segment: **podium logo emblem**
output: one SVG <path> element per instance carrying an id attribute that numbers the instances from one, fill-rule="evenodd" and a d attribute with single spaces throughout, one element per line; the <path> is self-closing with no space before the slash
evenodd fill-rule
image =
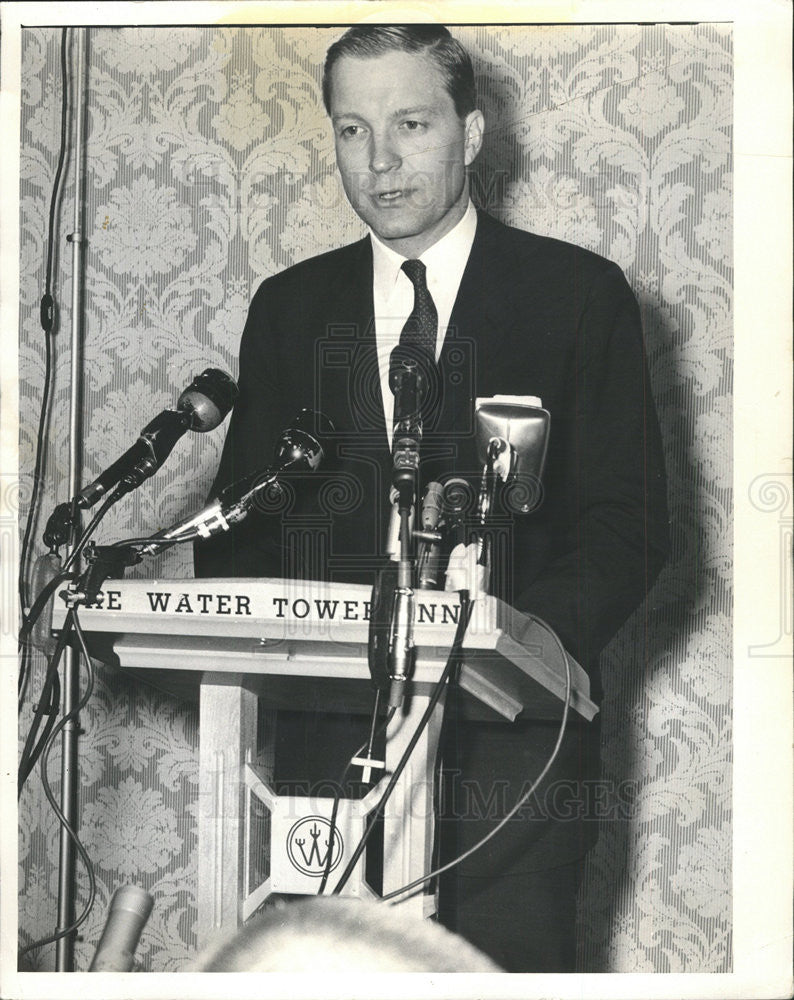
<path id="1" fill-rule="evenodd" d="M 320 816 L 308 816 L 297 821 L 289 831 L 286 842 L 287 854 L 292 865 L 303 874 L 312 877 L 322 877 L 328 860 L 328 854 L 331 850 L 331 859 L 330 871 L 334 870 L 340 862 L 343 852 L 343 840 L 338 829 L 334 830 L 333 849 L 330 843 L 331 826 L 329 820 Z"/>

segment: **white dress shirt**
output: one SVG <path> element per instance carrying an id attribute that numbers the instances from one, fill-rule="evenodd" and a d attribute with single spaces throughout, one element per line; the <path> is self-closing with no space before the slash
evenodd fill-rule
<path id="1" fill-rule="evenodd" d="M 392 441 L 394 398 L 388 384 L 390 353 L 399 342 L 403 327 L 414 306 L 414 286 L 401 268 L 405 258 L 387 246 L 370 230 L 373 252 L 373 291 L 376 339 L 381 390 L 389 445 Z M 426 267 L 427 284 L 438 314 L 435 358 L 439 358 L 462 277 L 471 249 L 476 231 L 477 217 L 473 204 L 470 200 L 465 214 L 455 227 L 419 257 Z"/>

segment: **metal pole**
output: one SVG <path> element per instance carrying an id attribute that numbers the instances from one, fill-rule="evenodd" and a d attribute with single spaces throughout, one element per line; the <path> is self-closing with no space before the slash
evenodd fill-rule
<path id="1" fill-rule="evenodd" d="M 82 264 L 82 197 L 83 115 L 86 29 L 74 28 L 77 67 L 74 89 L 74 230 L 70 237 L 72 248 L 71 361 L 70 372 L 70 419 L 69 496 L 75 496 L 81 488 L 82 397 L 82 345 L 81 300 Z M 79 718 L 74 718 L 67 723 L 62 734 L 61 789 L 60 807 L 67 821 L 76 830 L 78 823 L 78 750 Z M 75 918 L 75 848 L 69 836 L 61 827 L 59 847 L 58 931 L 68 927 Z M 66 647 L 64 658 L 63 713 L 68 715 L 79 702 L 79 665 L 75 650 L 71 645 Z M 56 941 L 56 972 L 74 971 L 74 953 L 75 931 Z M 68 550 L 73 551 L 79 533 L 79 526 L 74 527 Z"/>

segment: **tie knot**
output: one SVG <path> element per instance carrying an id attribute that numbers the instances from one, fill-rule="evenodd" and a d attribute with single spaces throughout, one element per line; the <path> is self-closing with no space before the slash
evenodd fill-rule
<path id="1" fill-rule="evenodd" d="M 422 288 L 426 288 L 426 268 L 423 262 L 418 259 L 408 259 L 403 262 L 402 269 L 408 277 L 416 289 L 417 287 Z"/>

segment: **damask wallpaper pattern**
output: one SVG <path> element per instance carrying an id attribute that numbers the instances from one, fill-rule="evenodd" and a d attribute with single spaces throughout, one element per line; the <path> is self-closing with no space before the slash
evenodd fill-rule
<path id="1" fill-rule="evenodd" d="M 603 659 L 605 792 L 628 806 L 607 812 L 581 895 L 583 971 L 727 971 L 731 962 L 731 114 L 731 31 L 726 25 L 460 27 L 456 33 L 475 55 L 488 134 L 471 183 L 475 201 L 510 224 L 582 243 L 623 266 L 641 304 L 653 387 L 667 447 L 674 556 L 647 602 L 613 641 Z M 88 482 L 128 446 L 148 419 L 173 402 L 188 379 L 210 364 L 236 373 L 236 353 L 248 302 L 261 279 L 300 259 L 356 239 L 363 230 L 342 196 L 319 90 L 321 58 L 339 29 L 171 28 L 91 29 L 88 40 L 84 434 L 84 480 Z M 197 712 L 188 704 L 102 668 L 83 720 L 80 759 L 81 833 L 96 867 L 99 895 L 77 950 L 77 968 L 87 968 L 112 892 L 122 882 L 135 881 L 155 894 L 155 907 L 137 954 L 142 970 L 184 969 L 195 946 L 196 884 Z M 59 31 L 23 30 L 21 244 L 20 463 L 23 476 L 31 476 L 43 377 L 43 343 L 38 321 L 49 196 L 56 162 L 60 96 Z M 108 541 L 157 528 L 198 507 L 207 492 L 224 438 L 221 430 L 182 438 L 162 473 L 111 512 L 100 533 Z M 20 803 L 20 923 L 23 942 L 55 925 L 58 828 L 34 774 Z M 66 251 L 74 194 L 68 183 L 59 208 L 54 413 L 49 430 L 43 516 L 66 497 L 70 256 Z M 164 578 L 191 574 L 189 553 L 173 549 L 145 571 Z M 38 969 L 54 967 L 51 946 L 33 956 Z M 43 666 L 37 662 L 30 697 L 35 697 Z"/>

